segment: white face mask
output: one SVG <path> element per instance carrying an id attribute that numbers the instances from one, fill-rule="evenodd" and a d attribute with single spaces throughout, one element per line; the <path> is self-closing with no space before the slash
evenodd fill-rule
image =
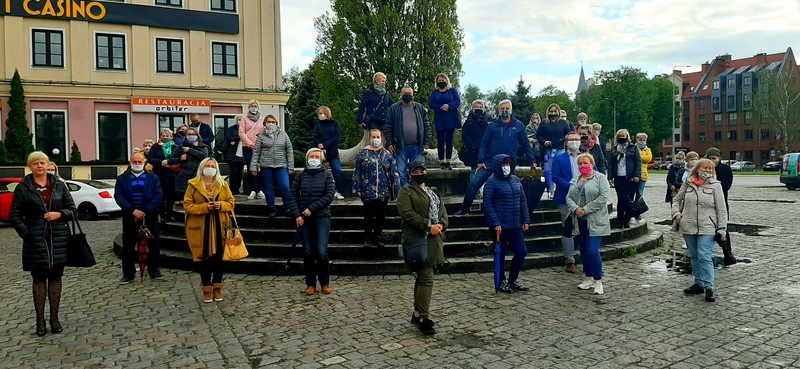
<path id="1" fill-rule="evenodd" d="M 132 171 L 137 172 L 142 172 L 144 169 L 144 165 L 131 165 L 131 167 Z"/>
<path id="2" fill-rule="evenodd" d="M 580 142 L 578 141 L 568 141 L 567 144 L 568 149 L 572 151 L 576 151 L 578 150 L 580 146 Z"/>
<path id="3" fill-rule="evenodd" d="M 47 173 L 50 174 L 54 175 L 56 174 L 55 171 L 52 171 L 48 170 Z"/>
<path id="4" fill-rule="evenodd" d="M 255 115 L 255 114 L 259 113 L 259 109 L 257 108 L 249 108 L 249 111 L 251 115 Z"/>
<path id="5" fill-rule="evenodd" d="M 268 123 L 270 124 L 266 124 L 265 129 L 269 132 L 275 132 L 277 129 L 277 125 L 273 123 Z"/>
<path id="6" fill-rule="evenodd" d="M 373 138 L 371 142 L 373 147 L 380 147 L 382 142 L 383 141 L 379 138 Z"/>
<path id="7" fill-rule="evenodd" d="M 308 168 L 313 169 L 320 168 L 321 166 L 321 160 L 319 159 L 309 159 L 307 163 Z"/>
<path id="8" fill-rule="evenodd" d="M 217 169 L 215 168 L 204 168 L 203 171 L 203 176 L 208 177 L 213 177 L 216 175 L 217 171 Z"/>
<path id="9" fill-rule="evenodd" d="M 325 114 L 318 114 L 318 119 L 321 121 L 328 119 L 327 118 Z"/>
<path id="10" fill-rule="evenodd" d="M 502 168 L 502 172 L 504 176 L 509 176 L 511 172 L 511 167 L 509 166 L 503 166 Z"/>

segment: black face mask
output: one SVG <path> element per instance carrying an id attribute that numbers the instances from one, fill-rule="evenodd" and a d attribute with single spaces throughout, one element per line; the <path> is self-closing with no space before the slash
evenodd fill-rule
<path id="1" fill-rule="evenodd" d="M 485 112 L 481 109 L 475 109 L 473 110 L 474 114 L 479 115 L 485 114 L 483 113 Z"/>
<path id="2" fill-rule="evenodd" d="M 447 82 L 437 82 L 437 84 L 436 84 L 439 89 L 442 89 L 446 87 L 447 86 Z"/>
<path id="3" fill-rule="evenodd" d="M 426 174 L 421 174 L 419 175 L 412 175 L 411 178 L 413 181 L 419 185 L 421 185 L 425 183 L 426 178 Z"/>
<path id="4" fill-rule="evenodd" d="M 548 116 L 550 120 L 557 120 L 559 116 L 559 113 L 555 112 L 552 112 L 548 114 Z"/>
<path id="5" fill-rule="evenodd" d="M 409 102 L 413 101 L 413 95 L 407 94 L 403 95 L 402 96 L 402 100 L 406 103 L 411 103 Z"/>
<path id="6" fill-rule="evenodd" d="M 617 139 L 618 143 L 623 144 L 627 143 L 628 139 L 626 138 L 619 138 Z"/>

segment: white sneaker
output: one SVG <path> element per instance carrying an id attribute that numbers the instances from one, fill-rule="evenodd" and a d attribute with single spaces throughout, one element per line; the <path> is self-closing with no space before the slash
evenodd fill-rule
<path id="1" fill-rule="evenodd" d="M 334 194 L 334 198 L 340 200 L 344 199 L 346 197 L 342 196 L 339 192 L 337 192 Z"/>
<path id="2" fill-rule="evenodd" d="M 599 280 L 595 282 L 594 287 L 594 294 L 597 295 L 603 295 L 604 293 L 602 282 L 602 281 Z"/>
<path id="3" fill-rule="evenodd" d="M 257 195 L 255 191 L 251 191 L 251 192 L 247 198 L 250 200 L 255 199 Z"/>
<path id="4" fill-rule="evenodd" d="M 266 197 L 263 191 L 259 191 L 257 195 L 256 196 L 257 199 L 265 199 Z"/>
<path id="5" fill-rule="evenodd" d="M 594 279 L 591 277 L 587 277 L 583 282 L 578 285 L 578 288 L 582 290 L 587 290 L 593 287 L 594 287 L 595 283 Z"/>

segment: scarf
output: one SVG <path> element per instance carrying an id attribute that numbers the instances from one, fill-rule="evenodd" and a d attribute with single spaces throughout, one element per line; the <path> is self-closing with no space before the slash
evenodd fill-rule
<path id="1" fill-rule="evenodd" d="M 441 204 L 441 201 L 437 195 L 430 188 L 426 186 L 424 190 L 428 196 L 430 201 L 429 216 L 432 224 L 438 223 L 439 219 L 439 215 L 438 215 Z"/>
<path id="2" fill-rule="evenodd" d="M 171 155 L 173 147 L 176 144 L 175 141 L 170 141 L 166 143 L 163 143 L 162 148 L 166 158 L 169 158 Z"/>
<path id="3" fill-rule="evenodd" d="M 692 175 L 690 178 L 692 182 L 693 183 L 698 187 L 702 186 L 702 185 L 707 181 L 703 179 L 698 177 L 697 175 Z"/>
<path id="4" fill-rule="evenodd" d="M 617 161 L 620 162 L 625 159 L 626 151 L 628 145 L 627 143 L 625 144 L 619 144 L 616 146 L 617 154 Z"/>
<path id="5" fill-rule="evenodd" d="M 248 111 L 247 117 L 251 120 L 251 121 L 256 122 L 259 120 L 260 116 L 260 111 L 258 111 L 254 114 L 252 114 Z"/>
<path id="6" fill-rule="evenodd" d="M 386 90 L 385 85 L 380 85 L 376 83 L 373 83 L 373 89 L 378 93 L 382 95 L 386 93 Z"/>

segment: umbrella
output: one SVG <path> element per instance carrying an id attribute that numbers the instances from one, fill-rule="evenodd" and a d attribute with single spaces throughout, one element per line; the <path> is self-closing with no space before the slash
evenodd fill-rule
<path id="1" fill-rule="evenodd" d="M 302 226 L 298 227 L 296 232 L 293 237 L 292 241 L 292 245 L 290 251 L 286 264 L 284 268 L 284 272 L 288 272 L 290 265 L 291 262 L 294 256 L 297 245 L 300 241 L 302 237 Z"/>
<path id="2" fill-rule="evenodd" d="M 150 230 L 146 227 L 144 220 L 142 220 L 142 224 L 139 229 L 138 234 L 138 241 L 137 246 L 138 256 L 138 260 L 140 271 L 141 279 L 144 280 L 144 276 L 147 263 L 148 259 L 149 249 L 149 241 L 154 238 L 154 237 Z"/>
<path id="3" fill-rule="evenodd" d="M 504 261 L 501 255 L 502 246 L 500 240 L 500 233 L 497 233 L 496 240 L 494 247 L 494 279 L 495 289 L 496 293 L 500 291 L 500 285 L 504 275 L 502 272 L 502 264 Z"/>
<path id="4" fill-rule="evenodd" d="M 527 177 L 522 180 L 523 191 L 526 197 L 527 204 L 529 212 L 533 213 L 536 208 L 538 207 L 543 194 L 546 188 L 546 183 L 541 180 L 541 177 Z"/>

